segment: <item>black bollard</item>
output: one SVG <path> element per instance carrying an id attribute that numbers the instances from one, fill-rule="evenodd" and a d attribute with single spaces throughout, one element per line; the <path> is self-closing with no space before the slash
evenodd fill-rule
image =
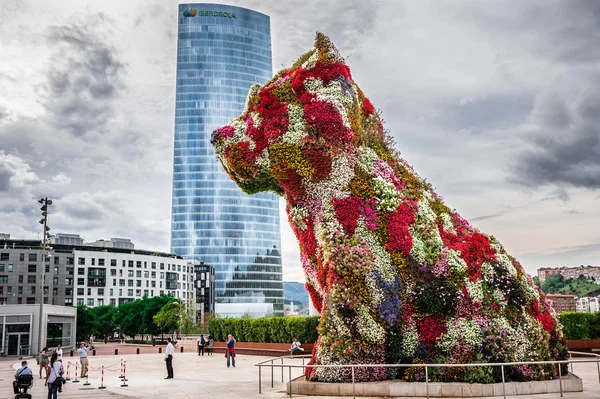
<path id="1" fill-rule="evenodd" d="M 118 348 L 116 348 L 115 351 L 115 355 L 118 355 Z"/>
<path id="2" fill-rule="evenodd" d="M 162 347 L 159 347 L 158 349 L 158 353 L 162 353 Z"/>
<path id="3" fill-rule="evenodd" d="M 92 354 L 94 356 L 96 356 L 96 349 L 93 349 Z"/>
<path id="4" fill-rule="evenodd" d="M 72 349 L 70 352 L 70 357 L 73 357 L 74 353 L 74 352 Z"/>
<path id="5" fill-rule="evenodd" d="M 181 346 L 180 351 L 182 354 L 184 352 L 184 348 L 185 347 Z"/>
<path id="6" fill-rule="evenodd" d="M 136 354 L 138 354 L 139 356 L 140 352 L 140 348 L 137 348 L 136 350 Z"/>

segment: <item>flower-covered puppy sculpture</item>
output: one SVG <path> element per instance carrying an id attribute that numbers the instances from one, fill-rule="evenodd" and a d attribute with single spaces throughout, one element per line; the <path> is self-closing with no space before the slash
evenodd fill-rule
<path id="1" fill-rule="evenodd" d="M 401 159 L 386 138 L 381 120 L 370 101 L 353 80 L 349 68 L 326 35 L 317 34 L 314 48 L 263 86 L 255 85 L 250 90 L 245 108 L 241 116 L 213 132 L 211 141 L 224 167 L 233 180 L 248 194 L 271 190 L 286 198 L 289 222 L 299 241 L 307 289 L 321 317 L 311 364 L 380 364 L 396 362 L 437 363 L 520 361 L 562 359 L 566 354 L 560 327 L 543 295 L 515 259 L 509 255 L 495 238 L 481 233 L 443 203 L 442 198 Z M 429 371 L 432 380 L 492 382 L 497 377 L 493 367 L 470 373 L 459 367 Z M 509 372 L 513 379 L 541 379 L 553 377 L 556 370 L 550 366 L 519 366 Z M 315 367 L 307 369 L 308 378 L 321 381 L 349 381 L 350 369 Z M 356 380 L 385 379 L 399 375 L 390 368 L 357 368 Z M 403 374 L 407 380 L 422 380 L 425 374 L 416 367 Z"/>

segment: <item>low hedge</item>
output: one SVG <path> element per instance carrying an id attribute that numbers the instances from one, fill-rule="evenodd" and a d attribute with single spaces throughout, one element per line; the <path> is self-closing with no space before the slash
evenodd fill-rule
<path id="1" fill-rule="evenodd" d="M 258 318 L 254 319 L 248 318 L 212 318 L 209 322 L 209 333 L 215 341 L 225 341 L 228 334 L 232 334 L 237 340 L 244 342 L 279 343 L 288 343 L 292 342 L 293 338 L 297 338 L 302 343 L 314 343 L 318 338 L 317 329 L 319 319 L 318 315 L 309 317 L 278 317 Z"/>
<path id="2" fill-rule="evenodd" d="M 566 339 L 572 340 L 589 339 L 600 339 L 600 312 L 591 313 L 579 312 L 567 312 L 560 314 L 560 321 L 564 327 L 564 332 Z"/>

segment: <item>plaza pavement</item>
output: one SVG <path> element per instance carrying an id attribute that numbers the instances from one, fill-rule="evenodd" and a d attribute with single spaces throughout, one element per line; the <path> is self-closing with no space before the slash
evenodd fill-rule
<path id="1" fill-rule="evenodd" d="M 79 383 L 67 382 L 58 398 L 71 399 L 86 399 L 129 398 L 149 399 L 158 398 L 214 398 L 219 399 L 258 398 L 285 398 L 285 384 L 281 382 L 281 370 L 276 370 L 274 377 L 274 388 L 270 387 L 270 370 L 263 368 L 263 394 L 258 394 L 258 369 L 255 364 L 268 358 L 248 355 L 238 355 L 236 359 L 236 367 L 227 368 L 223 353 L 200 357 L 195 353 L 174 353 L 174 379 L 165 381 L 166 371 L 162 354 L 136 354 L 118 356 L 110 355 L 90 357 L 89 385 L 84 387 L 82 379 Z M 600 398 L 600 385 L 595 364 L 577 364 L 574 372 L 584 379 L 584 392 L 564 394 L 566 399 L 585 399 Z M 12 381 L 14 373 L 20 362 L 13 358 L 0 360 L 0 398 L 12 398 Z M 37 379 L 37 366 L 34 359 L 28 359 L 35 372 L 36 377 L 32 393 L 34 399 L 47 398 L 47 390 L 43 384 L 43 380 Z M 508 397 L 512 399 L 542 399 L 559 398 L 559 394 Z M 121 387 L 120 364 L 122 358 L 126 363 L 127 387 Z M 105 365 L 105 375 L 104 384 L 108 389 L 99 390 L 101 365 Z M 65 364 L 79 362 L 76 356 L 72 358 L 65 357 Z M 301 373 L 299 368 L 291 374 L 293 378 Z M 284 372 L 284 380 L 288 379 L 287 368 Z M 72 365 L 69 370 L 73 380 Z M 301 364 L 301 360 L 297 359 L 293 361 Z M 295 398 L 304 397 L 295 394 Z M 307 397 L 317 399 L 324 397 Z"/>

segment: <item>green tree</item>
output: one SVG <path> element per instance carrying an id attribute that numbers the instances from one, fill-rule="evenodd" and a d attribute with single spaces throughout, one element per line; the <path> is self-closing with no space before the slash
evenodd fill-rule
<path id="1" fill-rule="evenodd" d="M 173 332 L 178 330 L 181 322 L 182 310 L 185 311 L 185 307 L 178 300 L 174 300 L 164 305 L 161 309 L 153 318 L 154 323 L 157 325 L 161 333 L 168 333 Z"/>
<path id="2" fill-rule="evenodd" d="M 94 312 L 91 309 L 84 305 L 79 305 L 76 307 L 77 309 L 76 340 L 80 342 L 88 339 L 93 332 L 96 321 Z"/>
<path id="3" fill-rule="evenodd" d="M 540 281 L 538 276 L 534 276 L 533 279 L 534 284 L 538 287 L 541 288 L 541 286 Z"/>
<path id="4" fill-rule="evenodd" d="M 144 304 L 140 301 L 133 301 L 124 303 L 118 306 L 113 316 L 113 321 L 115 325 L 119 327 L 120 331 L 124 334 L 133 337 L 143 332 L 140 317 Z"/>
<path id="5" fill-rule="evenodd" d="M 111 305 L 103 305 L 91 309 L 95 319 L 94 327 L 94 331 L 97 336 L 105 338 L 112 335 L 116 328 L 113 322 L 113 316 L 116 310 L 115 306 Z"/>
<path id="6" fill-rule="evenodd" d="M 161 296 L 157 296 L 150 298 L 144 297 L 142 300 L 144 306 L 141 315 L 142 323 L 143 327 L 142 329 L 144 334 L 149 334 L 153 336 L 157 335 L 161 333 L 160 329 L 154 321 L 154 316 L 159 313 L 163 306 L 173 300 L 172 296 L 163 295 Z"/>
<path id="7" fill-rule="evenodd" d="M 566 283 L 564 277 L 560 274 L 554 274 L 547 277 L 542 285 L 542 290 L 546 293 L 558 293 L 561 289 L 565 287 Z"/>

